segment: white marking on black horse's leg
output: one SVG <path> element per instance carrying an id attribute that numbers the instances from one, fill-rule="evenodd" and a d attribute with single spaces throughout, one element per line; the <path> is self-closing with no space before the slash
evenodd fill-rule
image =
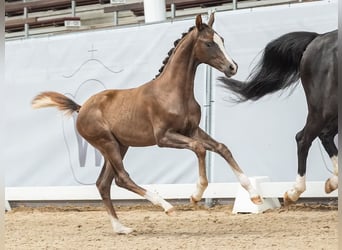
<path id="1" fill-rule="evenodd" d="M 335 155 L 331 157 L 331 158 L 333 165 L 334 171 L 334 175 L 338 176 L 338 156 Z"/>
<path id="2" fill-rule="evenodd" d="M 334 175 L 327 180 L 325 184 L 325 192 L 328 193 L 329 193 L 337 189 L 338 187 L 338 157 L 336 156 L 332 156 L 331 158 L 333 165 L 333 171 Z"/>
<path id="3" fill-rule="evenodd" d="M 161 206 L 168 215 L 172 215 L 174 214 L 174 210 L 173 206 L 156 193 L 152 192 L 147 190 L 144 196 L 142 196 L 151 202 L 155 205 L 157 205 Z"/>
<path id="4" fill-rule="evenodd" d="M 125 226 L 120 223 L 119 220 L 110 215 L 109 215 L 112 227 L 115 233 L 120 234 L 128 234 L 134 231 L 132 230 L 134 229 Z"/>
<path id="5" fill-rule="evenodd" d="M 290 201 L 294 202 L 298 200 L 300 196 L 306 189 L 306 179 L 305 175 L 303 176 L 297 175 L 296 180 L 296 182 L 292 189 L 288 190 L 285 194 L 285 200 L 290 202 Z"/>

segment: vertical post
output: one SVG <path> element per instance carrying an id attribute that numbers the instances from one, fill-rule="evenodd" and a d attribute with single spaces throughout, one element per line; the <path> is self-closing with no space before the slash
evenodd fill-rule
<path id="1" fill-rule="evenodd" d="M 175 19 L 176 15 L 176 8 L 174 3 L 171 3 L 171 18 L 172 20 Z"/>
<path id="2" fill-rule="evenodd" d="M 118 25 L 118 11 L 114 11 L 113 14 L 113 22 L 115 26 Z"/>
<path id="3" fill-rule="evenodd" d="M 205 105 L 204 103 L 205 111 L 205 127 L 204 129 L 208 135 L 212 136 L 214 131 L 213 107 L 214 103 L 214 94 L 213 87 L 212 70 L 211 66 L 207 65 L 206 66 L 206 77 L 205 81 L 206 83 L 205 90 L 206 88 L 205 99 Z M 207 151 L 206 160 L 206 166 L 208 182 L 211 183 L 213 180 L 213 171 L 214 161 L 213 152 Z M 205 201 L 205 205 L 209 207 L 213 206 L 213 199 L 211 198 L 206 198 Z M 208 18 L 209 18 L 212 12 L 210 9 L 208 13 Z"/>
<path id="4" fill-rule="evenodd" d="M 24 18 L 26 21 L 24 25 L 25 38 L 28 38 L 29 34 L 29 24 L 27 22 L 28 16 L 28 12 L 27 7 L 24 7 Z"/>
<path id="5" fill-rule="evenodd" d="M 236 10 L 237 8 L 237 0 L 233 0 L 233 10 Z"/>
<path id="6" fill-rule="evenodd" d="M 4 61 L 5 53 L 5 39 L 0 40 L 0 54 L 3 55 L 0 59 L 0 82 L 1 82 L 5 83 L 5 65 Z M 5 168 L 1 168 L 0 185 L 0 195 L 1 199 L 0 202 L 1 206 L 5 205 L 6 206 L 3 201 L 7 202 L 6 201 L 4 183 L 5 178 L 4 177 Z M 1 230 L 0 237 L 0 247 L 4 248 L 5 237 L 3 232 L 5 232 L 4 219 L 4 210 L 0 211 L 0 232 Z M 5 15 L 5 1 L 1 1 L 0 4 L 0 14 L 3 18 Z M 5 23 L 3 20 L 0 24 L 0 32 L 1 36 L 5 38 Z M 0 94 L 1 104 L 0 103 L 1 107 L 5 101 L 5 96 L 4 92 L 6 92 L 4 87 Z M 1 131 L 4 131 L 6 125 L 2 126 L 1 127 Z M 1 146 L 3 145 L 2 143 Z"/>
<path id="7" fill-rule="evenodd" d="M 72 16 L 75 17 L 76 15 L 76 1 L 74 0 L 72 0 L 71 3 Z"/>
<path id="8" fill-rule="evenodd" d="M 144 0 L 144 9 L 145 21 L 146 23 L 163 21 L 166 20 L 166 9 L 165 0 Z"/>
<path id="9" fill-rule="evenodd" d="M 213 102 L 213 93 L 212 74 L 212 70 L 211 66 L 207 65 L 206 66 L 206 79 L 205 84 L 206 82 L 205 90 L 206 88 L 205 97 L 205 105 L 204 103 L 205 111 L 205 127 L 204 129 L 207 134 L 211 136 L 213 135 Z M 206 166 L 208 182 L 211 183 L 213 179 L 213 154 L 211 151 L 207 151 L 206 158 Z M 213 199 L 211 198 L 206 198 L 205 201 L 205 205 L 209 207 L 213 206 Z"/>

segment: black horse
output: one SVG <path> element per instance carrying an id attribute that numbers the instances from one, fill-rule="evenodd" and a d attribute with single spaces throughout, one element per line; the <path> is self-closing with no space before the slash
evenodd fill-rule
<path id="1" fill-rule="evenodd" d="M 298 167 L 298 172 L 296 183 L 292 189 L 287 191 L 284 196 L 284 203 L 295 202 L 306 189 L 305 184 L 306 164 L 308 152 L 313 140 L 318 136 L 333 163 L 334 169 L 334 175 L 326 181 L 325 188 L 327 194 L 338 188 L 338 150 L 333 140 L 338 131 L 338 68 L 337 43 L 338 32 L 335 30 L 327 33 L 321 34 L 310 32 L 293 32 L 283 35 L 267 44 L 264 50 L 260 61 L 250 74 L 246 82 L 241 82 L 230 78 L 220 77 L 219 80 L 224 83 L 224 87 L 234 92 L 236 96 L 235 102 L 243 102 L 249 100 L 255 101 L 268 94 L 287 88 L 301 79 L 302 84 L 305 92 L 308 108 L 308 114 L 305 126 L 296 136 L 297 145 Z"/>

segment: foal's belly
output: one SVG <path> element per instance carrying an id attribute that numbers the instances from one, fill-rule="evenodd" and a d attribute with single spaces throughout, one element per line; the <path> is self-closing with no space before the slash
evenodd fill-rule
<path id="1" fill-rule="evenodd" d="M 111 130 L 116 139 L 122 144 L 128 146 L 133 146 L 137 147 L 146 146 L 151 146 L 156 144 L 156 142 L 152 128 L 141 122 L 132 123 L 128 123 L 120 125 L 121 121 L 120 123 L 116 124 Z"/>
<path id="2" fill-rule="evenodd" d="M 148 146 L 155 145 L 156 142 L 152 125 L 147 115 L 147 111 L 143 107 L 127 104 L 129 105 L 125 105 L 117 106 L 116 109 L 117 110 L 116 114 L 110 114 L 110 117 L 108 117 L 109 124 L 111 131 L 118 141 L 124 145 L 129 146 Z"/>

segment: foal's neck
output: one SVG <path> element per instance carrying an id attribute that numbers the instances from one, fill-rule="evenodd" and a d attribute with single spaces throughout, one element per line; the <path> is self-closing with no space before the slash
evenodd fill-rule
<path id="1" fill-rule="evenodd" d="M 164 69 L 161 75 L 157 78 L 161 84 L 166 85 L 175 90 L 177 89 L 183 92 L 189 93 L 193 93 L 194 84 L 194 80 L 197 67 L 199 63 L 194 56 L 194 47 L 195 43 L 194 34 L 195 31 L 192 31 L 183 38 L 179 43 L 175 49 Z"/>

